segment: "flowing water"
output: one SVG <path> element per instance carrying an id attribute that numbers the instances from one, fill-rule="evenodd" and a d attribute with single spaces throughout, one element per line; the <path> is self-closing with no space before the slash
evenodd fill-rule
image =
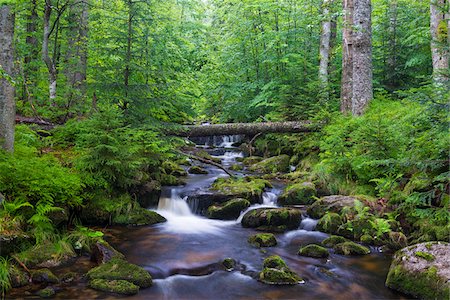
<path id="1" fill-rule="evenodd" d="M 276 234 L 278 246 L 260 249 L 251 246 L 247 241 L 248 236 L 257 232 L 255 230 L 241 227 L 240 218 L 234 221 L 211 220 L 193 213 L 196 209 L 196 201 L 189 203 L 189 195 L 204 192 L 216 178 L 228 176 L 221 170 L 211 166 L 203 166 L 210 172 L 206 175 L 189 175 L 185 186 L 164 188 L 156 211 L 167 218 L 167 222 L 153 226 L 128 228 L 116 227 L 107 229 L 106 237 L 114 247 L 126 255 L 127 260 L 143 267 L 150 272 L 154 280 L 153 286 L 142 290 L 137 294 L 126 299 L 346 299 L 403 299 L 401 295 L 386 288 L 384 283 L 390 263 L 390 257 L 373 248 L 371 255 L 352 257 L 339 255 L 332 253 L 328 259 L 319 259 L 297 256 L 298 248 L 309 243 L 319 243 L 326 238 L 327 234 L 314 230 L 317 221 L 304 216 L 297 230 Z M 276 286 L 263 284 L 254 279 L 262 268 L 263 259 L 273 254 L 280 255 L 292 270 L 298 273 L 304 280 L 303 284 L 292 286 Z M 85 281 L 77 284 L 63 287 L 59 290 L 57 296 L 65 299 L 102 299 L 106 298 L 117 299 L 121 297 L 87 289 Z M 264 192 L 262 204 L 253 205 L 249 210 L 259 207 L 275 207 L 277 196 L 281 191 L 280 187 Z M 228 150 L 221 155 L 224 165 L 234 164 L 236 157 L 242 156 L 240 152 Z M 235 259 L 238 263 L 236 270 L 229 272 L 219 267 L 222 260 L 229 257 Z M 80 272 L 84 272 L 93 265 L 84 258 L 80 258 L 76 266 Z M 216 142 L 219 146 L 224 143 L 231 143 L 230 139 Z M 65 269 L 73 271 L 73 266 Z"/>

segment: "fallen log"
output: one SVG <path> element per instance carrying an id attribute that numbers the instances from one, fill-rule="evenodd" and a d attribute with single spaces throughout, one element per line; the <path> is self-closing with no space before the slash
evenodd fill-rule
<path id="1" fill-rule="evenodd" d="M 290 122 L 274 122 L 252 123 L 230 123 L 206 125 L 186 125 L 174 130 L 169 130 L 171 134 L 184 137 L 214 136 L 225 135 L 244 135 L 253 136 L 262 133 L 297 133 L 317 131 L 320 124 L 309 121 L 292 121 Z"/>

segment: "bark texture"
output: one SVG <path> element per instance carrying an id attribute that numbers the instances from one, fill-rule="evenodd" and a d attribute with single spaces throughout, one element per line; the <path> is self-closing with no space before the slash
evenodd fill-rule
<path id="1" fill-rule="evenodd" d="M 334 0 L 324 0 L 322 5 L 323 9 L 322 13 L 323 17 L 321 32 L 320 41 L 320 56 L 319 75 L 319 79 L 321 83 L 321 87 L 323 92 L 322 98 L 329 99 L 329 83 L 328 85 L 329 77 L 329 65 L 330 57 L 331 41 L 332 29 L 331 10 L 330 6 L 331 6 Z"/>
<path id="2" fill-rule="evenodd" d="M 308 121 L 297 121 L 295 122 L 277 122 L 255 123 L 231 123 L 207 125 L 192 125 L 184 126 L 179 130 L 169 130 L 171 134 L 188 137 L 208 136 L 221 135 L 233 135 L 242 134 L 252 136 L 261 133 L 296 133 L 316 131 L 319 125 Z"/>
<path id="3" fill-rule="evenodd" d="M 344 22 L 343 34 L 342 51 L 342 69 L 341 92 L 341 112 L 345 113 L 349 113 L 352 108 L 352 93 L 353 87 L 352 83 L 353 65 L 352 61 L 353 53 L 353 37 L 352 39 L 353 13 L 354 8 L 353 1 L 355 0 L 343 0 Z"/>
<path id="4" fill-rule="evenodd" d="M 14 15 L 10 6 L 8 5 L 0 5 L 0 67 L 1 65 L 0 78 L 0 145 L 7 151 L 13 152 L 14 148 L 14 131 L 15 109 L 15 103 L 14 98 L 15 90 L 11 82 L 14 75 L 14 49 L 13 45 L 14 31 Z"/>
<path id="5" fill-rule="evenodd" d="M 52 12 L 52 5 L 51 0 L 45 0 L 44 19 L 44 28 L 43 32 L 42 53 L 42 58 L 46 65 L 48 70 L 49 78 L 49 98 L 50 102 L 54 107 L 57 93 L 57 71 L 56 66 L 54 62 L 51 58 L 49 54 L 49 42 L 50 36 L 52 32 L 52 29 L 50 25 L 50 20 Z"/>
<path id="6" fill-rule="evenodd" d="M 448 0 L 430 0 L 430 20 L 431 42 L 431 46 L 433 69 L 433 80 L 437 83 L 441 84 L 449 81 L 449 53 L 448 46 L 449 40 L 448 33 L 450 20 L 446 20 L 446 14 L 449 15 Z"/>
<path id="7" fill-rule="evenodd" d="M 371 0 L 358 0 L 354 2 L 353 27 L 353 70 L 352 83 L 353 87 L 352 98 L 352 114 L 356 116 L 362 115 L 365 111 L 369 103 L 373 97 L 372 80 L 373 76 L 372 69 L 372 43 L 371 20 Z"/>

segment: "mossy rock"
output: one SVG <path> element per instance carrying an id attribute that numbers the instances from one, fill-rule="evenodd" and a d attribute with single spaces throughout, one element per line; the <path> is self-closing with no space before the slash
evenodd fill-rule
<path id="1" fill-rule="evenodd" d="M 221 164 L 222 160 L 220 158 L 211 156 L 209 153 L 204 150 L 200 150 L 195 153 L 196 156 L 212 161 L 216 163 L 217 163 Z"/>
<path id="2" fill-rule="evenodd" d="M 316 227 L 317 230 L 322 231 L 328 233 L 337 233 L 338 229 L 342 224 L 343 222 L 341 217 L 339 214 L 330 212 L 332 213 L 327 213 L 321 218 L 319 220 Z"/>
<path id="3" fill-rule="evenodd" d="M 342 243 L 350 241 L 342 236 L 332 235 L 331 236 L 323 240 L 321 243 L 323 246 L 328 247 L 330 248 L 335 246 L 336 245 Z"/>
<path id="4" fill-rule="evenodd" d="M 148 210 L 140 207 L 136 207 L 129 212 L 118 215 L 113 218 L 112 223 L 116 225 L 132 225 L 136 226 L 149 225 L 153 225 L 159 223 L 165 222 L 167 221 L 164 217 L 153 211 Z"/>
<path id="5" fill-rule="evenodd" d="M 208 174 L 208 171 L 205 169 L 199 166 L 193 166 L 188 169 L 188 173 L 193 174 Z"/>
<path id="6" fill-rule="evenodd" d="M 375 241 L 375 240 L 372 235 L 367 234 L 363 234 L 360 238 L 360 242 L 367 245 L 373 245 Z"/>
<path id="7" fill-rule="evenodd" d="M 277 245 L 277 241 L 275 237 L 272 233 L 261 233 L 252 235 L 248 238 L 248 242 L 254 246 L 259 247 L 270 247 L 275 246 Z"/>
<path id="8" fill-rule="evenodd" d="M 187 173 L 181 166 L 176 163 L 172 161 L 166 160 L 167 161 L 163 161 L 161 166 L 162 170 L 163 168 L 164 174 L 171 175 L 178 177 L 186 176 L 188 174 Z"/>
<path id="9" fill-rule="evenodd" d="M 43 289 L 42 289 L 37 292 L 37 295 L 42 298 L 48 298 L 53 297 L 56 293 L 56 291 L 51 287 L 47 287 Z"/>
<path id="10" fill-rule="evenodd" d="M 295 272 L 291 271 L 284 261 L 279 256 L 275 255 L 269 257 L 264 260 L 263 269 L 259 274 L 259 281 L 260 281 L 266 284 L 279 285 L 294 285 L 303 281 Z"/>
<path id="11" fill-rule="evenodd" d="M 271 187 L 270 182 L 266 180 L 249 176 L 241 178 L 219 178 L 212 184 L 211 191 L 221 195 L 225 198 L 241 198 L 248 199 L 251 203 L 259 202 L 266 187 Z"/>
<path id="12" fill-rule="evenodd" d="M 316 190 L 315 185 L 311 182 L 300 182 L 302 183 L 297 183 L 287 186 L 283 193 L 282 193 L 278 199 L 278 203 L 281 205 L 306 205 L 311 204 L 315 201 L 314 197 L 316 196 Z"/>
<path id="13" fill-rule="evenodd" d="M 137 294 L 139 290 L 139 286 L 136 285 L 126 280 L 116 280 L 98 279 L 94 279 L 89 282 L 89 286 L 94 289 L 106 292 L 121 294 L 126 295 L 133 295 Z"/>
<path id="14" fill-rule="evenodd" d="M 295 209 L 291 208 L 258 208 L 248 212 L 244 215 L 241 223 L 243 227 L 252 228 L 256 228 L 257 230 L 273 232 L 283 232 L 289 230 L 297 229 L 300 223 L 301 218 L 301 214 L 300 210 Z"/>
<path id="15" fill-rule="evenodd" d="M 169 174 L 161 174 L 160 181 L 162 186 L 175 186 L 184 185 L 185 183 L 183 180 L 173 175 Z"/>
<path id="16" fill-rule="evenodd" d="M 236 198 L 238 199 L 233 199 L 226 202 L 220 205 L 213 205 L 208 208 L 207 212 L 207 216 L 212 219 L 230 220 L 237 219 L 242 211 L 249 207 L 251 205 L 250 201 L 240 198 Z"/>
<path id="17" fill-rule="evenodd" d="M 45 242 L 37 245 L 17 254 L 18 258 L 29 268 L 41 267 L 44 268 L 49 268 L 58 266 L 76 257 L 76 255 L 71 245 L 67 243 L 66 247 L 60 247 L 60 245 L 56 243 Z"/>
<path id="18" fill-rule="evenodd" d="M 366 247 L 356 243 L 350 241 L 346 242 L 340 243 L 334 246 L 335 253 L 345 255 L 365 255 L 370 254 L 370 249 Z"/>
<path id="19" fill-rule="evenodd" d="M 123 259 L 126 257 L 124 255 L 112 247 L 110 244 L 103 240 L 101 240 L 94 243 L 91 248 L 91 261 L 93 261 L 97 263 L 97 264 L 101 264 L 109 262 L 109 261 L 114 258 Z"/>
<path id="20" fill-rule="evenodd" d="M 295 170 L 297 171 L 287 173 L 280 176 L 281 179 L 285 179 L 295 183 L 296 182 L 303 182 L 308 181 L 311 177 L 311 173 L 305 171 L 299 170 Z"/>
<path id="21" fill-rule="evenodd" d="M 398 250 L 403 248 L 407 246 L 408 244 L 408 240 L 406 236 L 401 232 L 396 232 L 393 231 L 389 232 L 386 238 L 381 241 L 388 246 L 390 250 Z"/>
<path id="22" fill-rule="evenodd" d="M 354 207 L 355 203 L 355 200 L 360 200 L 356 197 L 350 196 L 335 195 L 323 197 L 316 201 L 307 209 L 307 213 L 310 217 L 319 219 L 323 216 L 328 212 L 340 213 L 344 207 Z"/>
<path id="23" fill-rule="evenodd" d="M 30 282 L 30 276 L 23 270 L 15 265 L 11 264 L 10 263 L 9 270 L 10 282 L 12 287 L 15 288 L 24 286 L 29 284 Z"/>
<path id="24" fill-rule="evenodd" d="M 72 282 L 77 279 L 77 274 L 74 272 L 68 272 L 64 274 L 61 277 L 60 281 L 64 283 L 68 283 Z"/>
<path id="25" fill-rule="evenodd" d="M 257 163 L 255 163 L 247 168 L 251 171 L 261 173 L 267 173 L 288 172 L 289 170 L 289 156 L 287 155 L 278 155 L 280 156 L 276 156 L 265 159 Z"/>
<path id="26" fill-rule="evenodd" d="M 300 248 L 298 252 L 298 255 L 316 258 L 326 258 L 330 255 L 327 249 L 319 245 L 315 244 L 310 244 L 308 245 Z"/>
<path id="27" fill-rule="evenodd" d="M 229 169 L 233 171 L 242 171 L 244 167 L 243 165 L 239 164 L 233 164 Z"/>
<path id="28" fill-rule="evenodd" d="M 92 269 L 87 273 L 87 277 L 92 280 L 93 279 L 120 280 L 126 280 L 142 288 L 148 287 L 152 285 L 152 279 L 149 273 L 144 269 L 136 265 L 127 262 L 121 259 L 111 259 L 108 263 L 104 264 Z"/>
<path id="29" fill-rule="evenodd" d="M 427 242 L 410 246 L 397 251 L 392 261 L 386 281 L 386 286 L 406 294 L 423 299 L 449 299 L 450 295 L 450 260 L 449 256 L 450 250 L 450 244 L 443 242 Z"/>
<path id="30" fill-rule="evenodd" d="M 263 159 L 262 157 L 256 156 L 251 156 L 243 158 L 242 163 L 246 166 L 250 166 L 262 161 Z"/>
<path id="31" fill-rule="evenodd" d="M 33 283 L 59 283 L 59 279 L 48 269 L 46 268 L 42 268 L 44 269 L 33 270 L 31 273 L 31 278 Z"/>
<path id="32" fill-rule="evenodd" d="M 228 271 L 229 271 L 233 270 L 236 266 L 237 263 L 236 262 L 233 258 L 225 258 L 222 262 L 223 267 Z"/>

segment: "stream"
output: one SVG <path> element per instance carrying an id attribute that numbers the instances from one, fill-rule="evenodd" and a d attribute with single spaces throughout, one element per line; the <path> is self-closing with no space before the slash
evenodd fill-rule
<path id="1" fill-rule="evenodd" d="M 385 287 L 384 283 L 390 264 L 391 256 L 379 252 L 376 248 L 371 248 L 372 254 L 364 256 L 344 256 L 331 253 L 328 259 L 309 258 L 297 255 L 299 247 L 312 243 L 319 243 L 329 235 L 314 229 L 317 221 L 304 216 L 297 230 L 276 234 L 278 246 L 258 249 L 247 243 L 248 236 L 258 232 L 253 229 L 240 227 L 240 219 L 233 221 L 211 220 L 196 214 L 197 206 L 196 201 L 188 201 L 189 196 L 206 190 L 217 177 L 227 177 L 225 172 L 213 166 L 201 165 L 210 172 L 205 175 L 188 175 L 185 186 L 164 187 L 157 207 L 151 208 L 167 218 L 167 222 L 153 226 L 135 227 L 111 227 L 105 230 L 106 239 L 117 249 L 126 255 L 127 261 L 141 266 L 150 272 L 154 280 L 153 286 L 142 290 L 135 296 L 125 297 L 129 299 L 328 299 L 406 299 L 405 297 Z M 274 254 L 281 256 L 290 268 L 304 279 L 305 283 L 292 286 L 276 286 L 262 284 L 253 278 L 261 270 L 264 258 Z M 118 299 L 124 297 L 87 289 L 84 281 L 59 290 L 56 297 L 66 299 Z M 216 138 L 213 144 L 220 147 L 207 150 L 221 158 L 224 166 L 229 166 L 235 163 L 237 157 L 242 157 L 242 153 L 231 147 L 235 137 L 226 137 L 221 140 Z M 282 185 L 274 183 L 274 187 L 263 194 L 263 204 L 254 205 L 248 209 L 264 206 L 275 207 L 277 196 L 282 191 Z M 81 257 L 74 266 L 61 267 L 61 272 L 76 269 L 80 272 L 86 272 L 92 265 L 87 258 Z M 237 270 L 229 272 L 219 268 L 220 262 L 229 256 L 238 262 Z"/>

